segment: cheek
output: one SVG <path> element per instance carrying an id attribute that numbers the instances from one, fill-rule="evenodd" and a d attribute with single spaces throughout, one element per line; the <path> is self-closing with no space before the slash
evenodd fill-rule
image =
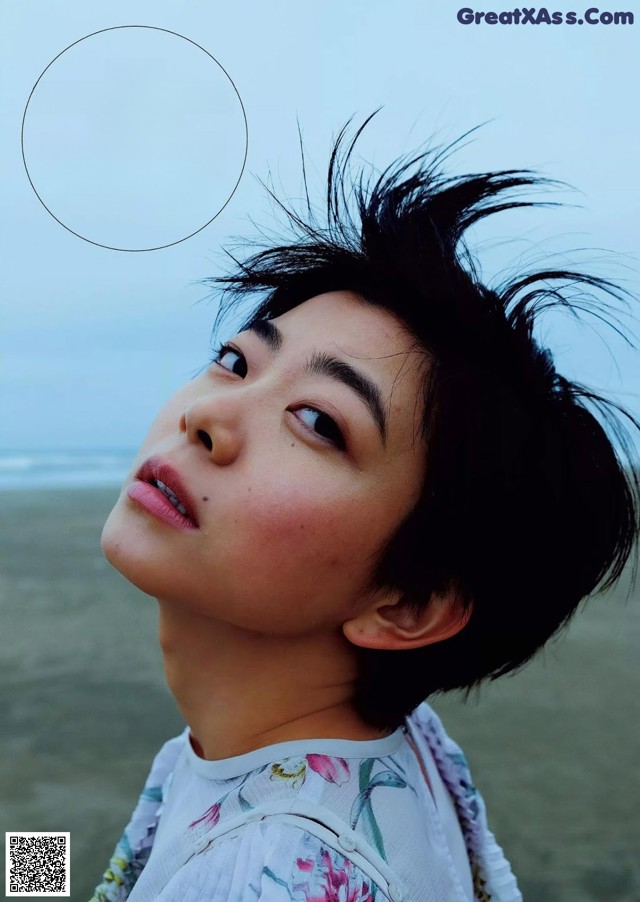
<path id="1" fill-rule="evenodd" d="M 234 617 L 243 618 L 244 625 L 257 629 L 282 633 L 295 633 L 341 620 L 340 612 L 360 590 L 364 573 L 357 563 L 365 557 L 355 546 L 354 534 L 346 528 L 343 504 L 309 497 L 303 492 L 297 492 L 284 503 L 281 497 L 256 493 L 256 504 L 245 508 L 241 519 L 234 523 L 229 553 L 223 555 L 224 581 L 230 591 L 227 597 L 233 598 Z"/>
<path id="2" fill-rule="evenodd" d="M 318 579 L 318 568 L 342 571 L 346 568 L 356 569 L 359 563 L 370 554 L 372 541 L 376 528 L 376 519 L 363 500 L 346 491 L 323 491 L 322 483 L 316 482 L 315 486 L 295 489 L 290 488 L 271 494 L 253 491 L 247 494 L 252 500 L 248 503 L 243 516 L 243 524 L 246 530 L 242 544 L 248 539 L 258 555 L 274 569 L 309 573 L 310 578 Z"/>

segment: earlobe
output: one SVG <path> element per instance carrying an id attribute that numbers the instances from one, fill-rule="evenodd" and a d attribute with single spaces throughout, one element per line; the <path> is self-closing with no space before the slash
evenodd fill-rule
<path id="1" fill-rule="evenodd" d="M 389 597 L 381 604 L 373 605 L 366 611 L 357 617 L 343 624 L 343 632 L 346 638 L 355 645 L 368 648 L 394 650 L 406 650 L 420 647 L 442 641 L 460 632 L 467 624 L 472 612 L 471 606 L 465 611 L 461 601 L 453 593 L 446 595 L 433 594 L 427 606 L 417 612 L 409 606 L 401 603 L 398 592 L 395 601 L 389 602 Z"/>

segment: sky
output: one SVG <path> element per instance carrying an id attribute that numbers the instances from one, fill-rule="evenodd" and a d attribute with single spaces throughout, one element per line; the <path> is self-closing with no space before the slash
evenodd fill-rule
<path id="1" fill-rule="evenodd" d="M 640 294 L 640 133 L 635 86 L 640 82 L 640 13 L 634 25 L 461 24 L 456 2 L 329 0 L 313 4 L 280 0 L 227 3 L 188 2 L 4 0 L 0 7 L 0 437 L 0 451 L 137 448 L 163 401 L 208 362 L 216 302 L 201 281 L 229 267 L 224 248 L 248 248 L 258 226 L 272 228 L 275 216 L 260 182 L 270 178 L 281 197 L 300 198 L 302 187 L 298 126 L 302 132 L 312 199 L 321 201 L 331 141 L 350 116 L 357 123 L 382 106 L 359 143 L 360 159 L 381 168 L 432 138 L 443 144 L 481 124 L 448 165 L 452 174 L 498 168 L 530 168 L 573 187 L 553 190 L 548 197 L 567 206 L 504 213 L 472 231 L 469 242 L 488 280 L 527 263 L 579 264 Z M 640 418 L 640 354 L 592 317 L 582 324 L 554 312 L 540 321 L 538 336 L 553 351 L 558 371 L 616 399 Z M 640 346 L 640 308 L 632 302 L 620 321 Z M 548 7 L 549 11 L 583 10 L 574 1 Z M 514 8 L 497 2 L 490 8 L 498 12 Z"/>

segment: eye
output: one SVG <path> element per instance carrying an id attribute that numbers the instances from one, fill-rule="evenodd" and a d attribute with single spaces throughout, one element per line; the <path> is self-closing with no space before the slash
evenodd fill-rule
<path id="1" fill-rule="evenodd" d="M 346 444 L 341 431 L 335 421 L 328 415 L 323 412 L 311 407 L 301 407 L 295 413 L 304 415 L 299 417 L 309 428 L 341 450 L 345 450 Z"/>
<path id="2" fill-rule="evenodd" d="M 217 364 L 237 375 L 243 378 L 247 375 L 248 368 L 246 360 L 241 353 L 229 345 L 223 344 L 215 350 L 212 358 L 212 362 Z"/>

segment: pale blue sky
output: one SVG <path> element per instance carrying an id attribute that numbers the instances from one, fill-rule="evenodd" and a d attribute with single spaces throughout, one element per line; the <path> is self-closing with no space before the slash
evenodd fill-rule
<path id="1" fill-rule="evenodd" d="M 530 254 L 539 258 L 576 247 L 601 249 L 576 257 L 583 265 L 640 291 L 640 135 L 635 88 L 640 81 L 640 15 L 634 26 L 465 26 L 456 22 L 456 3 L 427 4 L 424 0 L 327 0 L 314 4 L 278 0 L 229 3 L 119 2 L 5 0 L 0 9 L 0 409 L 0 450 L 136 447 L 161 403 L 206 362 L 215 306 L 194 303 L 207 292 L 195 281 L 219 272 L 225 261 L 220 249 L 233 235 L 254 235 L 249 216 L 269 227 L 272 213 L 256 178 L 272 171 L 283 194 L 300 195 L 301 182 L 296 116 L 303 130 L 312 191 L 320 200 L 331 138 L 354 113 L 359 121 L 381 104 L 385 106 L 361 141 L 360 155 L 381 167 L 436 133 L 442 141 L 489 121 L 453 160 L 458 172 L 503 167 L 532 167 L 579 188 L 552 197 L 581 207 L 509 213 L 477 230 L 478 254 L 488 276 Z M 621 399 L 640 417 L 640 355 L 593 321 L 617 358 L 617 365 L 596 335 L 555 314 L 541 323 L 540 336 L 554 350 L 559 371 Z M 224 67 L 243 102 L 249 133 L 246 169 L 232 198 L 212 223 L 187 240 L 161 250 L 133 253 L 110 250 L 73 236 L 49 215 L 33 192 L 23 168 L 20 133 L 26 101 L 43 69 L 68 46 L 94 32 L 102 32 L 68 49 L 46 72 L 32 97 L 25 126 L 25 147 L 30 173 L 45 202 L 66 225 L 98 244 L 141 248 L 176 241 L 199 228 L 223 205 L 239 176 L 245 148 L 242 110 Z M 205 49 L 216 61 L 184 39 L 149 29 L 102 30 L 141 24 L 176 32 Z M 553 9 L 577 9 L 564 2 Z"/>

